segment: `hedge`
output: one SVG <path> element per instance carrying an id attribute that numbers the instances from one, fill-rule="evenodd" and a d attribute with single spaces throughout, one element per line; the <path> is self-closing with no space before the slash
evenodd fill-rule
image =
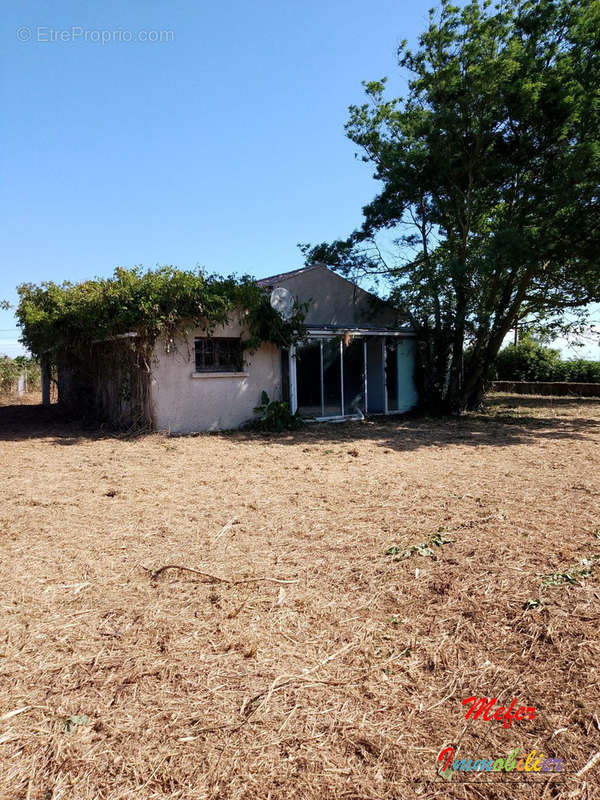
<path id="1" fill-rule="evenodd" d="M 491 376 L 492 380 L 501 381 L 550 382 L 587 383 L 600 383 L 600 361 L 581 359 L 562 360 L 558 350 L 551 348 L 545 347 L 531 340 L 525 340 L 517 345 L 510 345 L 500 351 L 495 361 L 493 372 Z"/>

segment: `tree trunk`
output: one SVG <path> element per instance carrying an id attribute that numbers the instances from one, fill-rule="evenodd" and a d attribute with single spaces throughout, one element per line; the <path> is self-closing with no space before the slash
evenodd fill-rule
<path id="1" fill-rule="evenodd" d="M 464 313 L 457 308 L 454 327 L 440 325 L 434 330 L 423 328 L 418 335 L 416 382 L 420 400 L 420 407 L 426 412 L 436 416 L 461 413 L 467 410 L 476 410 L 481 407 L 494 360 L 511 325 L 511 314 L 507 314 L 496 329 L 481 328 L 466 367 L 464 363 L 464 348 L 465 330 Z"/>
<path id="2" fill-rule="evenodd" d="M 47 358 L 43 357 L 41 360 L 41 377 L 42 399 L 42 404 L 45 406 L 50 406 L 51 402 L 51 367 Z"/>
<path id="3" fill-rule="evenodd" d="M 468 394 L 465 398 L 465 408 L 472 411 L 480 409 L 485 395 L 486 387 L 486 379 L 482 373 L 474 382 Z"/>
<path id="4" fill-rule="evenodd" d="M 464 385 L 464 351 L 466 304 L 463 289 L 457 290 L 456 320 L 452 337 L 452 354 L 448 378 L 448 384 L 446 394 L 446 403 L 447 413 L 458 414 L 465 410 Z"/>

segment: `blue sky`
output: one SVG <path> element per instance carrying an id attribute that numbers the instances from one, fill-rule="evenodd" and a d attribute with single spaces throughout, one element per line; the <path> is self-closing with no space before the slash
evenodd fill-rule
<path id="1" fill-rule="evenodd" d="M 259 277 L 303 265 L 297 242 L 318 242 L 347 234 L 359 220 L 361 206 L 371 199 L 376 188 L 367 166 L 354 159 L 355 147 L 343 136 L 348 104 L 362 101 L 361 80 L 390 75 L 390 91 L 401 93 L 405 86 L 395 66 L 395 50 L 403 37 L 413 42 L 424 27 L 431 2 L 378 0 L 375 5 L 356 0 L 206 3 L 157 0 L 58 2 L 10 2 L 3 7 L 0 59 L 3 117 L 0 297 L 15 302 L 15 286 L 22 282 L 77 280 L 111 273 L 115 266 L 173 264 L 186 269 L 199 265 L 218 272 L 248 272 Z M 0 312 L 0 352 L 18 352 L 13 314 Z M 159 41 L 134 41 L 141 36 Z"/>

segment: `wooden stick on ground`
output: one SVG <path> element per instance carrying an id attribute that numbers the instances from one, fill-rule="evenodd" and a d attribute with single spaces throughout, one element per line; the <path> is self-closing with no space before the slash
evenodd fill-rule
<path id="1" fill-rule="evenodd" d="M 233 580 L 213 575 L 203 571 L 181 565 L 173 564 L 168 564 L 152 570 L 142 565 L 143 570 L 151 573 L 151 577 L 154 581 L 165 571 L 171 569 L 177 569 L 193 573 L 201 576 L 213 582 L 224 583 L 231 585 L 237 585 L 251 583 L 266 582 L 270 582 L 278 584 L 294 584 L 299 582 L 298 579 L 278 579 L 267 576 L 250 578 L 238 579 Z"/>

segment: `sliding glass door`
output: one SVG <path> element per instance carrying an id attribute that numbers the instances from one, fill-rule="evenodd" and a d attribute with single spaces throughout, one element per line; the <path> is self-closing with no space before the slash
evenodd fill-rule
<path id="1" fill-rule="evenodd" d="M 343 338 L 338 336 L 321 336 L 310 339 L 295 349 L 295 369 L 297 408 L 303 416 L 316 418 L 354 415 L 359 412 L 380 413 L 390 412 L 401 413 L 415 406 L 417 399 L 414 379 L 415 341 L 401 337 L 369 336 L 353 336 L 346 345 Z"/>
<path id="2" fill-rule="evenodd" d="M 323 417 L 321 391 L 321 349 L 320 340 L 314 339 L 296 349 L 296 373 L 298 410 L 303 417 Z"/>
<path id="3" fill-rule="evenodd" d="M 304 417 L 335 417 L 354 414 L 359 410 L 364 412 L 365 404 L 365 377 L 364 344 L 362 338 L 355 337 L 345 346 L 342 337 L 322 337 L 311 339 L 296 349 L 296 376 L 298 409 Z"/>
<path id="4" fill-rule="evenodd" d="M 385 355 L 384 338 L 376 336 L 371 336 L 367 338 L 366 346 L 367 352 L 367 388 L 368 392 L 367 401 L 367 409 L 368 413 L 384 413 L 386 409 Z"/>
<path id="5" fill-rule="evenodd" d="M 328 417 L 343 415 L 342 399 L 341 370 L 341 351 L 342 343 L 340 339 L 336 338 L 321 339 L 323 358 L 324 411 L 323 416 Z"/>
<path id="6" fill-rule="evenodd" d="M 353 337 L 347 346 L 342 346 L 343 384 L 343 402 L 345 414 L 354 414 L 358 411 L 365 412 L 365 377 L 364 344 L 363 338 Z"/>
<path id="7" fill-rule="evenodd" d="M 415 348 L 415 339 L 395 338 L 389 337 L 386 344 L 386 376 L 388 411 L 401 413 L 407 411 L 417 405 L 418 395 L 414 380 Z"/>

